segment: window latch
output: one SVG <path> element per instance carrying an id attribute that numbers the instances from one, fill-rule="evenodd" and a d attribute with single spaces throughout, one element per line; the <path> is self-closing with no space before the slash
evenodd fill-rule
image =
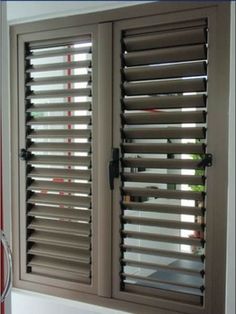
<path id="1" fill-rule="evenodd" d="M 213 163 L 213 158 L 212 154 L 205 154 L 204 158 L 199 162 L 198 167 L 203 168 L 207 167 L 211 167 Z"/>
<path id="2" fill-rule="evenodd" d="M 27 150 L 23 148 L 23 149 L 20 150 L 20 152 L 19 156 L 21 160 L 25 161 L 29 160 L 30 156 L 31 158 L 31 153 L 27 151 Z"/>
<path id="3" fill-rule="evenodd" d="M 112 153 L 112 159 L 109 163 L 109 179 L 110 189 L 113 190 L 114 188 L 114 179 L 119 177 L 119 148 L 113 148 Z"/>

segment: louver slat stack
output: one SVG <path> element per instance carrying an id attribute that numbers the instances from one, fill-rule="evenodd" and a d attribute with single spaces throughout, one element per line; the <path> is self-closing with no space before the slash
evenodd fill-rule
<path id="1" fill-rule="evenodd" d="M 121 254 L 120 275 L 121 289 L 126 292 L 150 296 L 164 297 L 166 299 L 198 305 L 202 305 L 204 294 L 204 250 L 206 225 L 204 220 L 206 188 L 205 166 L 201 161 L 205 156 L 207 148 L 206 136 L 207 94 L 207 26 L 205 21 L 195 22 L 190 26 L 183 28 L 176 23 L 172 29 L 164 30 L 144 29 L 136 32 L 129 30 L 123 32 L 122 47 L 122 76 L 121 101 L 122 109 L 121 120 L 122 126 L 121 163 L 122 167 L 121 180 Z M 186 222 L 184 214 L 190 217 Z"/>
<path id="2" fill-rule="evenodd" d="M 29 43 L 26 49 L 25 71 L 26 75 L 26 91 L 25 95 L 26 111 L 26 129 L 25 148 L 29 154 L 26 160 L 26 183 L 27 231 L 27 271 L 32 274 L 80 283 L 91 284 L 91 245 L 92 189 L 92 69 L 92 42 L 90 36 L 80 37 L 71 42 L 42 47 L 37 47 Z"/>

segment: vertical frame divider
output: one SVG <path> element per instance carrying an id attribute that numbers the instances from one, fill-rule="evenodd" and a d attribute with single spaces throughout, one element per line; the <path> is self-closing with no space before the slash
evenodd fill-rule
<path id="1" fill-rule="evenodd" d="M 98 63 L 99 67 L 98 76 L 98 143 L 98 176 L 99 180 L 98 185 L 98 262 L 98 295 L 105 297 L 111 297 L 112 265 L 111 253 L 112 247 L 112 194 L 110 190 L 108 178 L 109 178 L 108 167 L 110 159 L 111 161 L 112 143 L 112 61 L 112 23 L 104 23 L 98 25 Z"/>
<path id="2" fill-rule="evenodd" d="M 206 218 L 208 226 L 206 240 L 208 258 L 206 260 L 206 274 L 208 274 L 206 284 L 208 287 L 208 295 L 205 307 L 207 313 L 225 313 L 226 262 L 226 256 L 227 202 L 228 180 L 228 135 L 229 113 L 229 76 L 230 66 L 229 62 L 230 50 L 230 6 L 223 3 L 218 5 L 213 12 L 214 14 L 209 19 L 209 55 L 208 78 L 209 82 L 208 87 L 208 129 L 207 133 L 208 139 L 208 152 L 213 153 L 213 167 L 207 169 L 208 187 L 207 196 L 207 206 L 208 210 Z M 220 121 L 220 127 L 216 126 Z M 218 23 L 219 17 L 221 22 Z"/>
<path id="3" fill-rule="evenodd" d="M 114 57 L 113 64 L 114 73 L 113 80 L 113 88 L 114 92 L 113 97 L 113 136 L 114 146 L 120 148 L 121 140 L 121 118 L 120 120 L 121 112 L 121 84 L 122 80 L 121 71 L 122 67 L 121 50 L 122 30 L 116 22 L 114 25 L 113 40 L 114 44 L 113 53 Z M 114 298 L 119 298 L 120 288 L 120 271 L 121 273 L 120 260 L 121 257 L 120 252 L 120 244 L 121 238 L 120 234 L 121 230 L 120 215 L 121 215 L 120 202 L 120 196 L 121 178 L 115 180 L 114 186 L 113 199 L 113 233 L 112 237 L 113 241 L 113 288 L 112 290 Z"/>
<path id="4" fill-rule="evenodd" d="M 26 181 L 26 163 L 18 158 L 19 176 L 19 201 L 20 223 L 20 235 L 19 239 L 20 243 L 20 265 L 21 275 L 23 278 L 27 271 L 27 259 L 26 255 L 27 249 L 26 245 L 27 233 L 27 219 L 26 196 L 26 188 L 27 190 Z M 27 149 L 26 144 L 26 121 L 25 98 L 25 43 L 21 35 L 18 40 L 18 76 L 19 74 L 18 83 L 19 88 L 18 95 L 19 116 L 19 121 L 18 144 L 19 142 L 18 151 L 18 156 L 20 149 Z"/>

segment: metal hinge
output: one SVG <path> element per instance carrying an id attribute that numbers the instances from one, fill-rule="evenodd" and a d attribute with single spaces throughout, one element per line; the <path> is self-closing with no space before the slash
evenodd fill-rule
<path id="1" fill-rule="evenodd" d="M 213 163 L 213 158 L 212 154 L 205 154 L 203 159 L 199 162 L 198 167 L 203 168 L 207 167 L 211 167 Z"/>

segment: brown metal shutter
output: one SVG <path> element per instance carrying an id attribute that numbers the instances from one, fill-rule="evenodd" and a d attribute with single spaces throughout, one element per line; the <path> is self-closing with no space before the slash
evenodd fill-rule
<path id="1" fill-rule="evenodd" d="M 25 176 L 26 184 L 27 231 L 26 260 L 28 273 L 72 282 L 91 284 L 91 241 L 92 181 L 92 114 L 92 40 L 90 34 L 58 43 L 54 42 L 30 43 L 26 45 L 25 66 L 26 79 L 25 84 L 25 121 L 26 125 L 25 148 L 21 150 L 21 157 L 26 163 L 26 172 Z"/>
<path id="2" fill-rule="evenodd" d="M 121 98 L 122 111 L 121 118 L 121 183 L 120 194 L 121 200 L 120 237 L 120 290 L 131 294 L 162 298 L 197 305 L 203 305 L 205 287 L 204 283 L 205 239 L 206 224 L 205 217 L 205 200 L 207 193 L 205 168 L 211 157 L 207 155 L 207 66 L 208 62 L 207 21 L 201 20 L 182 24 L 175 23 L 172 27 L 133 29 L 122 32 L 122 71 Z"/>

